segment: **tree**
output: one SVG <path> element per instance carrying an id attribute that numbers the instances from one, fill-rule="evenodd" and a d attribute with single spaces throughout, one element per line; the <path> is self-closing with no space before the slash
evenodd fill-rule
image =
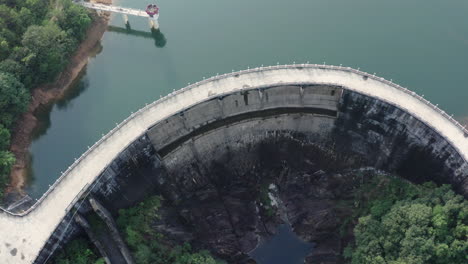
<path id="1" fill-rule="evenodd" d="M 24 47 L 28 49 L 31 53 L 29 56 L 36 56 L 35 63 L 32 64 L 32 71 L 39 75 L 39 81 L 44 82 L 51 81 L 63 69 L 67 62 L 67 56 L 74 48 L 76 44 L 73 40 L 69 38 L 66 32 L 62 30 L 54 23 L 49 23 L 44 26 L 38 26 L 34 25 L 29 27 L 23 36 L 22 43 Z"/>
<path id="2" fill-rule="evenodd" d="M 8 151 L 0 151 L 0 175 L 6 176 L 4 175 L 9 174 L 9 171 L 12 165 L 14 164 L 15 160 L 15 159 L 12 153 Z"/>
<path id="3" fill-rule="evenodd" d="M 180 252 L 176 254 L 174 259 L 172 263 L 177 264 L 219 264 L 224 263 L 214 259 L 207 251 L 203 251 L 196 253 L 191 253 L 187 251 L 183 252 Z"/>
<path id="4" fill-rule="evenodd" d="M 8 178 L 11 168 L 15 162 L 15 159 L 12 153 L 8 151 L 0 151 L 0 196 L 3 196 L 3 191 L 4 187 L 8 181 Z"/>
<path id="5" fill-rule="evenodd" d="M 465 263 L 466 253 L 468 249 L 468 242 L 466 238 L 468 234 L 468 202 L 451 190 L 449 186 L 443 186 L 438 188 L 433 187 L 424 189 L 416 199 L 405 197 L 382 213 L 382 207 L 378 210 L 381 217 L 370 215 L 360 218 L 359 223 L 354 230 L 356 241 L 356 247 L 352 255 L 352 263 L 363 263 L 378 264 L 382 263 L 393 264 L 403 263 L 410 264 L 420 264 L 431 263 L 438 264 Z"/>
<path id="6" fill-rule="evenodd" d="M 9 44 L 7 40 L 1 36 L 0 37 L 0 60 L 2 60 L 8 57 L 9 53 L 10 53 L 10 49 Z"/>
<path id="7" fill-rule="evenodd" d="M 1 18 L 0 25 L 2 26 L 0 29 L 0 35 L 11 45 L 9 46 L 14 46 L 17 42 L 19 38 L 18 38 L 22 33 L 20 25 L 19 27 L 20 19 L 18 13 L 14 8 L 11 8 L 5 5 L 0 5 L 0 20 Z"/>
<path id="8" fill-rule="evenodd" d="M 44 0 L 28 0 L 24 1 L 21 0 L 17 1 L 21 3 L 21 7 L 25 7 L 29 9 L 30 10 L 34 10 L 33 14 L 34 20 L 34 24 L 39 24 L 46 15 L 46 14 L 49 8 L 50 10 L 49 3 L 52 1 Z"/>
<path id="9" fill-rule="evenodd" d="M 105 260 L 103 259 L 105 258 L 100 258 L 96 261 L 95 262 L 94 264 L 106 264 Z"/>
<path id="10" fill-rule="evenodd" d="M 13 7 L 16 3 L 17 0 L 0 0 L 0 4 L 4 4 L 8 6 Z"/>
<path id="11" fill-rule="evenodd" d="M 21 26 L 23 30 L 26 30 L 30 25 L 34 24 L 35 20 L 34 16 L 30 9 L 26 8 L 27 7 L 22 7 L 19 12 L 18 17 L 19 17 L 19 21 L 21 21 Z"/>
<path id="12" fill-rule="evenodd" d="M 18 80 L 24 84 L 26 85 L 24 81 L 24 80 L 26 76 L 26 70 L 24 66 L 16 61 L 11 59 L 7 59 L 0 62 L 0 72 L 8 73 L 12 75 Z"/>
<path id="13" fill-rule="evenodd" d="M 9 130 L 5 128 L 1 125 L 0 126 L 0 150 L 2 150 L 7 149 L 10 143 L 10 134 Z"/>
<path id="14" fill-rule="evenodd" d="M 90 248 L 89 242 L 85 240 L 80 238 L 80 239 L 73 240 L 70 244 L 68 244 L 58 256 L 56 264 L 91 264 L 98 263 L 98 258 L 94 252 Z"/>
<path id="15" fill-rule="evenodd" d="M 63 7 L 63 11 L 61 13 L 58 21 L 60 26 L 63 30 L 67 31 L 69 35 L 80 41 L 85 37 L 86 30 L 87 30 L 91 23 L 91 18 L 90 18 L 87 10 L 83 7 L 72 3 L 68 0 L 60 0 Z"/>
<path id="16" fill-rule="evenodd" d="M 29 94 L 23 85 L 13 75 L 6 73 L 0 72 L 0 95 L 1 93 L 0 102 L 0 124 L 5 127 L 9 128 L 15 120 L 16 117 L 21 113 L 25 111 L 27 106 L 29 102 Z"/>

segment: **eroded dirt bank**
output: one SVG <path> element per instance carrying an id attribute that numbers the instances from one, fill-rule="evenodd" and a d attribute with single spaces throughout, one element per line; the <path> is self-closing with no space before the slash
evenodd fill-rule
<path id="1" fill-rule="evenodd" d="M 33 134 L 38 124 L 38 120 L 35 114 L 40 106 L 52 104 L 65 96 L 68 89 L 73 86 L 74 82 L 76 81 L 87 64 L 90 56 L 94 56 L 99 43 L 107 27 L 109 19 L 109 14 L 104 14 L 98 15 L 92 12 L 93 21 L 87 32 L 87 37 L 79 46 L 65 69 L 57 78 L 55 82 L 43 85 L 33 89 L 29 106 L 27 110 L 18 120 L 12 134 L 11 145 L 10 149 L 14 154 L 16 158 L 16 162 L 11 171 L 10 178 L 10 183 L 5 193 L 12 194 L 24 194 L 24 188 L 26 183 L 27 171 L 29 164 L 29 147 L 32 141 Z M 98 0 L 95 2 L 111 3 L 111 0 Z"/>

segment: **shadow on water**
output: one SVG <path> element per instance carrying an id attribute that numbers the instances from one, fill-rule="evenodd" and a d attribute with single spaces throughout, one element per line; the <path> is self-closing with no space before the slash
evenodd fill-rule
<path id="1" fill-rule="evenodd" d="M 314 245 L 303 241 L 297 237 L 289 224 L 283 224 L 278 227 L 277 233 L 272 237 L 263 242 L 260 243 L 258 247 L 248 254 L 259 264 L 303 264 L 306 256 L 310 254 Z"/>
<path id="2" fill-rule="evenodd" d="M 162 48 L 167 44 L 167 40 L 163 33 L 162 33 L 160 29 L 156 29 L 152 28 L 150 32 L 137 30 L 131 28 L 130 24 L 126 24 L 125 28 L 109 25 L 107 30 L 110 32 L 120 33 L 123 34 L 139 37 L 150 39 L 153 39 L 156 47 L 161 48 Z"/>
<path id="3" fill-rule="evenodd" d="M 38 121 L 37 125 L 32 134 L 33 141 L 45 134 L 51 125 L 51 114 L 54 106 L 56 105 L 59 110 L 66 110 L 70 105 L 71 101 L 79 96 L 88 88 L 89 84 L 88 80 L 86 78 L 82 78 L 86 73 L 86 69 L 83 69 L 80 74 L 75 80 L 79 80 L 74 84 L 64 93 L 63 97 L 46 105 L 42 105 L 38 107 L 34 114 Z"/>
<path id="4" fill-rule="evenodd" d="M 36 181 L 36 178 L 34 176 L 34 171 L 32 167 L 32 164 L 34 160 L 34 156 L 30 153 L 28 155 L 28 160 L 26 168 L 26 182 L 25 186 L 27 186 L 28 192 L 29 194 L 29 190 L 34 182 Z"/>
<path id="5" fill-rule="evenodd" d="M 66 110 L 70 105 L 71 101 L 79 96 L 88 88 L 89 84 L 88 80 L 82 77 L 86 74 L 86 69 L 83 69 L 79 76 L 78 76 L 76 80 L 80 80 L 74 84 L 64 93 L 63 97 L 46 105 L 42 105 L 38 107 L 34 114 L 37 119 L 37 123 L 32 134 L 32 141 L 36 140 L 45 134 L 51 126 L 51 116 L 54 106 L 57 106 L 57 109 L 62 110 Z M 28 162 L 26 169 L 27 181 L 27 186 L 32 187 L 35 181 L 34 172 L 32 165 L 34 161 L 34 157 L 32 153 L 29 153 Z M 28 193 L 32 193 L 29 190 Z"/>

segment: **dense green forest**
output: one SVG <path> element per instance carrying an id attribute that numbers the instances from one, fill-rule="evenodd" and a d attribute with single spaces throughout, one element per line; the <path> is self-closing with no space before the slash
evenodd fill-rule
<path id="1" fill-rule="evenodd" d="M 66 65 L 72 52 L 76 49 L 81 40 L 85 37 L 86 31 L 92 22 L 87 10 L 80 6 L 74 4 L 69 0 L 0 0 L 0 197 L 7 181 L 10 170 L 15 161 L 14 156 L 8 151 L 12 128 L 19 115 L 26 110 L 30 99 L 30 91 L 39 85 L 53 81 Z"/>
<path id="2" fill-rule="evenodd" d="M 79 238 L 72 241 L 68 244 L 66 246 L 58 255 L 55 259 L 52 259 L 52 263 L 59 264 L 106 264 L 103 258 L 98 257 L 97 253 L 92 249 L 93 245 L 89 241 L 82 238 Z"/>
<path id="3" fill-rule="evenodd" d="M 417 185 L 395 177 L 385 176 L 377 176 L 356 191 L 354 220 L 358 219 L 357 224 L 354 228 L 354 242 L 345 249 L 344 254 L 352 264 L 444 264 L 467 263 L 468 249 L 468 202 L 461 196 L 455 194 L 449 185 L 438 187 L 432 183 Z"/>
<path id="4" fill-rule="evenodd" d="M 158 218 L 158 210 L 161 205 L 161 198 L 158 196 L 153 196 L 134 207 L 120 210 L 117 220 L 117 225 L 124 239 L 132 253 L 136 263 L 141 264 L 166 264 L 170 263 L 179 264 L 220 264 L 224 263 L 215 259 L 206 251 L 195 252 L 188 243 L 181 245 L 170 245 L 162 234 L 158 233 L 152 226 L 154 219 Z M 97 257 L 92 245 L 87 241 L 83 239 L 76 239 L 67 245 L 63 251 L 56 258 L 54 263 L 59 264 L 95 264 L 102 263 L 103 259 Z M 99 235 L 103 232 L 108 232 L 105 225 L 97 216 L 91 218 L 90 222 L 94 232 Z"/>

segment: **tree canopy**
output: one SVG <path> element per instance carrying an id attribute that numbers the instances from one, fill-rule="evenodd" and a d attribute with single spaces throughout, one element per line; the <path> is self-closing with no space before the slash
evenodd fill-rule
<path id="1" fill-rule="evenodd" d="M 9 177 L 7 177 L 9 173 L 11 168 L 15 162 L 15 159 L 12 153 L 8 151 L 0 151 L 0 185 L 3 186 L 7 184 L 8 178 Z M 0 196 L 3 195 L 3 189 L 0 189 Z"/>
<path id="2" fill-rule="evenodd" d="M 9 130 L 17 116 L 25 110 L 29 101 L 29 94 L 22 83 L 20 83 L 12 74 L 0 72 L 0 147 L 0 198 L 3 194 L 3 188 L 7 183 L 10 170 L 15 161 L 13 154 L 7 150 L 10 143 L 10 134 Z"/>
<path id="3" fill-rule="evenodd" d="M 67 62 L 67 56 L 75 48 L 76 44 L 75 40 L 68 37 L 67 33 L 54 23 L 49 23 L 44 26 L 40 26 L 36 25 L 30 26 L 24 34 L 22 40 L 23 47 L 27 50 L 26 58 L 28 58 L 28 64 L 30 68 L 36 75 L 40 81 L 52 81 L 55 77 L 65 66 Z M 51 47 L 55 47 L 52 50 Z"/>
<path id="4" fill-rule="evenodd" d="M 12 129 L 14 123 L 22 112 L 26 110 L 29 102 L 29 91 L 35 87 L 47 82 L 53 81 L 66 65 L 72 52 L 76 49 L 77 45 L 84 37 L 91 20 L 87 10 L 79 5 L 73 4 L 71 0 L 0 0 L 0 190 L 4 188 L 14 158 L 12 154 L 8 151 L 11 133 L 4 129 Z"/>
<path id="5" fill-rule="evenodd" d="M 87 240 L 80 238 L 74 240 L 67 245 L 59 254 L 56 259 L 55 263 L 58 264 L 103 264 L 105 263 L 103 258 L 99 258 L 94 251 L 90 249 L 91 245 Z"/>
<path id="6" fill-rule="evenodd" d="M 29 92 L 25 89 L 24 85 L 17 80 L 13 75 L 6 73 L 0 72 L 0 95 L 1 93 L 0 102 L 0 125 L 3 125 L 5 127 L 10 127 L 14 121 L 17 115 L 21 113 L 26 110 L 29 99 Z"/>
<path id="7" fill-rule="evenodd" d="M 468 254 L 468 202 L 461 196 L 454 193 L 448 185 L 436 188 L 432 183 L 417 187 L 406 193 L 397 201 L 393 201 L 392 198 L 384 198 L 374 201 L 369 215 L 360 218 L 358 224 L 354 230 L 356 246 L 350 255 L 353 264 L 363 263 L 376 264 L 443 264 L 466 263 Z"/>

